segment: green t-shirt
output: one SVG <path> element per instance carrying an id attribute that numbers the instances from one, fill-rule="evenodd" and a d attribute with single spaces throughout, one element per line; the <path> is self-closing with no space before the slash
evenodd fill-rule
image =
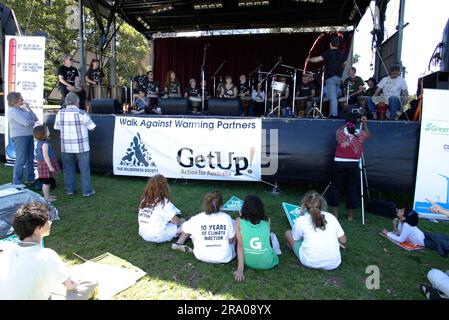
<path id="1" fill-rule="evenodd" d="M 260 221 L 260 224 L 255 225 L 250 222 L 240 218 L 240 227 L 241 231 L 244 255 L 244 262 L 245 266 L 255 269 L 271 269 L 279 263 L 279 259 L 272 247 L 270 241 L 270 229 L 268 221 Z"/>
<path id="2" fill-rule="evenodd" d="M 358 91 L 360 86 L 364 86 L 364 81 L 359 76 L 355 76 L 352 80 L 349 76 L 344 82 L 343 88 L 344 92 L 346 92 L 349 83 L 349 94 L 351 94 L 357 91 Z"/>

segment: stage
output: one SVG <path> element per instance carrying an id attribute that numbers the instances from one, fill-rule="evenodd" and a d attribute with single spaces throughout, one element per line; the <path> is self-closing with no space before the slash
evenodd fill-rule
<path id="1" fill-rule="evenodd" d="M 262 118 L 262 127 L 265 137 L 267 153 L 274 150 L 273 145 L 276 141 L 270 141 L 270 135 L 274 136 L 274 132 L 269 130 L 277 130 L 278 138 L 278 172 L 272 176 L 261 176 L 264 181 L 283 183 L 283 182 L 303 185 L 322 186 L 329 182 L 336 144 L 335 135 L 336 129 L 344 124 L 344 120 L 317 119 L 307 118 Z M 385 192 L 405 192 L 412 193 L 415 185 L 419 143 L 420 123 L 416 122 L 394 121 L 368 121 L 371 138 L 364 143 L 364 152 L 368 181 L 370 189 Z M 97 127 L 90 135 L 91 157 L 91 167 L 93 172 L 106 173 L 112 173 L 113 169 L 112 163 L 115 119 L 115 115 L 102 115 L 92 114 L 91 116 Z M 46 113 L 43 121 L 49 126 L 51 133 L 51 142 L 59 159 L 60 157 L 60 147 L 59 132 L 53 129 L 55 113 Z M 233 117 L 181 116 L 156 116 L 171 118 L 210 118 L 233 119 Z M 0 133 L 0 158 L 5 162 L 4 135 Z M 150 118 L 153 116 L 141 116 Z"/>

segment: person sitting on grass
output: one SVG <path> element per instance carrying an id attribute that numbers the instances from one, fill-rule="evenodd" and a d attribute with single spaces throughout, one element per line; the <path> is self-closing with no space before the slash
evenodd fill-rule
<path id="1" fill-rule="evenodd" d="M 172 244 L 172 249 L 187 252 L 193 252 L 196 258 L 204 262 L 213 263 L 227 263 L 236 257 L 235 242 L 234 243 L 235 231 L 234 221 L 229 215 L 220 211 L 223 202 L 222 193 L 215 191 L 206 194 L 204 198 L 204 212 L 200 213 L 183 223 L 182 227 L 182 233 L 177 242 Z M 190 237 L 193 243 L 194 249 L 190 248 L 184 244 Z"/>
<path id="2" fill-rule="evenodd" d="M 64 298 L 70 300 L 86 300 L 93 297 L 96 292 L 97 282 L 83 281 L 76 282 L 71 279 L 67 267 L 57 253 L 53 250 L 42 246 L 43 238 L 50 234 L 51 224 L 49 217 L 51 209 L 45 204 L 33 202 L 24 205 L 18 209 L 13 218 L 12 225 L 16 234 L 21 241 L 18 245 L 11 246 L 0 254 L 0 300 L 49 300 L 54 289 L 63 284 L 67 290 Z"/>
<path id="3" fill-rule="evenodd" d="M 169 241 L 180 234 L 180 226 L 185 221 L 177 216 L 182 213 L 176 208 L 170 199 L 170 190 L 166 178 L 162 175 L 157 175 L 149 179 L 141 200 L 139 207 L 138 221 L 139 225 L 139 235 L 146 241 L 158 243 Z"/>
<path id="4" fill-rule="evenodd" d="M 240 212 L 240 218 L 236 218 L 236 230 L 237 248 L 238 268 L 234 273 L 236 281 L 240 282 L 245 279 L 244 272 L 244 266 L 256 269 L 270 269 L 274 267 L 279 263 L 279 259 L 273 247 L 280 244 L 275 240 L 272 247 L 270 243 L 270 236 L 271 220 L 265 215 L 263 204 L 259 197 L 252 195 L 247 195 Z M 271 235 L 275 238 L 274 234 Z"/>
<path id="5" fill-rule="evenodd" d="M 306 267 L 317 269 L 332 270 L 338 267 L 341 263 L 340 244 L 345 245 L 346 241 L 346 237 L 344 232 L 335 216 L 325 211 L 327 206 L 326 201 L 320 194 L 314 191 L 310 191 L 302 198 L 302 208 L 306 209 L 309 214 L 301 216 L 296 220 L 294 225 L 293 230 L 288 230 L 285 235 L 288 247 L 293 250 L 294 254 L 299 258 L 299 262 Z"/>
<path id="6" fill-rule="evenodd" d="M 420 284 L 420 288 L 428 300 L 449 300 L 449 269 L 445 272 L 437 269 L 432 269 L 428 272 L 427 277 L 431 285 L 424 284 Z M 449 217 L 449 210 L 444 208 L 432 201 L 427 199 L 427 201 L 431 203 L 430 212 L 437 213 L 445 215 Z"/>
<path id="7" fill-rule="evenodd" d="M 38 140 L 36 148 L 37 172 L 38 170 L 39 180 L 42 184 L 42 192 L 45 199 L 47 202 L 58 200 L 55 196 L 50 196 L 50 188 L 51 184 L 55 182 L 54 178 L 60 171 L 60 169 L 58 161 L 51 145 L 47 140 L 50 135 L 50 131 L 46 125 L 38 125 L 33 130 L 34 138 Z"/>
<path id="8" fill-rule="evenodd" d="M 400 243 L 408 241 L 414 245 L 424 246 L 424 242 L 425 236 L 423 232 L 417 227 L 419 221 L 418 214 L 413 210 L 407 213 L 405 209 L 398 209 L 397 212 L 397 217 L 393 221 L 394 230 L 390 233 L 386 228 L 381 232 L 390 239 L 396 241 Z"/>

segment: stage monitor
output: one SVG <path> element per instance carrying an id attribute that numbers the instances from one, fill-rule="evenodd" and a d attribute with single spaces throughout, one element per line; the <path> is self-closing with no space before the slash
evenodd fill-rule
<path id="1" fill-rule="evenodd" d="M 165 99 L 161 99 L 159 105 L 161 109 L 162 114 L 165 115 L 180 115 L 187 114 L 188 108 L 187 99 L 185 98 L 163 98 Z"/>
<path id="2" fill-rule="evenodd" d="M 236 116 L 240 116 L 239 109 L 239 100 L 237 99 L 210 99 L 208 103 L 209 110 L 208 113 L 210 115 Z"/>
<path id="3" fill-rule="evenodd" d="M 119 103 L 116 99 L 93 99 L 91 103 L 92 109 L 92 113 L 95 114 L 118 114 L 123 112 L 122 106 Z"/>

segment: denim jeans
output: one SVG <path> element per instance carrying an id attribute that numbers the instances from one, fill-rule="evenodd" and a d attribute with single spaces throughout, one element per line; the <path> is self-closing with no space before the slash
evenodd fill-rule
<path id="1" fill-rule="evenodd" d="M 338 107 L 337 92 L 337 88 L 340 86 L 341 82 L 341 78 L 337 76 L 334 76 L 326 80 L 327 96 L 330 101 L 330 115 L 337 116 L 338 116 Z"/>
<path id="2" fill-rule="evenodd" d="M 76 189 L 76 163 L 77 161 L 80 170 L 81 178 L 81 187 L 83 195 L 87 194 L 92 192 L 91 184 L 90 163 L 90 151 L 80 153 L 61 153 L 62 156 L 62 160 L 64 176 L 65 191 L 69 193 L 75 193 Z"/>
<path id="3" fill-rule="evenodd" d="M 24 136 L 12 137 L 16 155 L 13 172 L 13 184 L 22 184 L 23 174 L 23 168 L 25 165 L 27 177 L 26 181 L 35 181 L 34 166 L 34 141 L 33 136 L 29 136 Z"/>
<path id="4" fill-rule="evenodd" d="M 388 101 L 390 116 L 390 120 L 394 120 L 397 111 L 402 111 L 401 102 L 399 97 L 395 96 L 391 96 L 390 98 L 389 96 L 389 103 Z M 372 102 L 372 97 L 368 97 L 368 109 L 370 114 L 372 114 L 377 112 L 377 108 L 373 101 Z"/>

